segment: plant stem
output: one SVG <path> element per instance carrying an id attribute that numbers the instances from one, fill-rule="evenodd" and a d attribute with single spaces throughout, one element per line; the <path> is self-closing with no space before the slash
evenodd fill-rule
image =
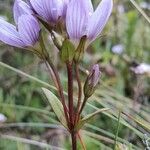
<path id="1" fill-rule="evenodd" d="M 76 78 L 78 85 L 78 100 L 76 114 L 75 119 L 75 123 L 76 123 L 78 119 L 78 115 L 81 104 L 82 91 L 82 87 L 79 75 L 79 68 L 78 64 L 75 64 L 75 68 Z"/>
<path id="2" fill-rule="evenodd" d="M 85 96 L 83 102 L 79 111 L 79 115 L 78 113 L 79 117 L 80 115 L 81 114 L 86 103 L 88 98 L 86 97 Z"/>
<path id="3" fill-rule="evenodd" d="M 75 132 L 74 131 L 71 133 L 72 145 L 72 150 L 77 150 L 77 137 Z"/>
<path id="4" fill-rule="evenodd" d="M 68 62 L 66 63 L 67 67 L 68 81 L 68 105 L 69 109 L 70 123 L 70 127 L 71 133 L 74 127 L 74 111 L 73 96 L 73 69 L 72 71 L 73 67 L 72 62 Z"/>
<path id="5" fill-rule="evenodd" d="M 65 103 L 65 100 L 63 92 L 63 88 L 60 81 L 59 75 L 55 67 L 49 58 L 45 58 L 45 59 L 51 68 L 55 76 L 57 84 L 56 85 L 56 86 L 58 90 L 59 95 L 61 99 L 64 111 L 66 120 L 69 125 L 68 109 Z"/>
<path id="6" fill-rule="evenodd" d="M 54 83 L 57 89 L 58 89 L 58 84 L 55 76 L 50 66 L 46 60 L 45 63 L 45 64 L 49 72 L 50 76 L 51 76 Z"/>

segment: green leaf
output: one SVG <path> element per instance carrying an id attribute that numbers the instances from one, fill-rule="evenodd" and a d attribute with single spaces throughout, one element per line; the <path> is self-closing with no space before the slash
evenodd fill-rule
<path id="1" fill-rule="evenodd" d="M 90 114 L 86 116 L 82 119 L 80 120 L 76 128 L 78 130 L 82 128 L 86 123 L 96 115 L 104 111 L 111 110 L 108 108 L 102 108 L 104 109 L 100 109 L 96 111 L 95 112 Z"/>
<path id="2" fill-rule="evenodd" d="M 73 44 L 67 39 L 65 40 L 64 40 L 60 54 L 60 56 L 62 60 L 62 61 L 67 62 L 68 61 L 72 61 L 74 57 L 75 53 L 75 48 Z"/>
<path id="3" fill-rule="evenodd" d="M 51 106 L 54 112 L 59 120 L 65 128 L 67 128 L 67 124 L 64 112 L 62 103 L 60 101 L 52 92 L 45 88 L 42 88 L 43 91 L 47 98 L 47 99 Z"/>

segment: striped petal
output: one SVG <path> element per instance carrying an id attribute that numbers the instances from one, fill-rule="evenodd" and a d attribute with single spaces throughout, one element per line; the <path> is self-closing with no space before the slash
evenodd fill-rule
<path id="1" fill-rule="evenodd" d="M 38 15 L 39 15 L 48 21 L 52 22 L 56 22 L 60 16 L 63 16 L 63 12 L 64 2 L 63 0 L 30 0 L 30 2 L 32 6 Z"/>
<path id="2" fill-rule="evenodd" d="M 69 2 L 69 0 L 62 0 L 63 5 L 62 10 L 62 16 L 65 20 L 66 16 L 67 6 Z"/>
<path id="3" fill-rule="evenodd" d="M 0 41 L 1 41 L 9 45 L 17 47 L 24 47 L 24 44 L 20 37 L 19 33 L 17 31 L 15 26 L 3 20 L 0 20 Z"/>
<path id="4" fill-rule="evenodd" d="M 19 17 L 18 24 L 18 31 L 22 39 L 26 46 L 34 46 L 34 44 L 38 41 L 40 28 L 38 21 L 31 15 L 21 15 L 23 16 Z"/>
<path id="5" fill-rule="evenodd" d="M 88 25 L 88 37 L 90 40 L 91 41 L 95 40 L 99 35 L 103 29 L 107 22 L 109 18 L 112 11 L 113 4 L 113 0 L 102 0 L 100 4 L 99 5 L 96 10 L 90 18 Z"/>
<path id="6" fill-rule="evenodd" d="M 72 40 L 79 40 L 82 36 L 86 34 L 87 30 L 87 26 L 89 17 L 92 12 L 93 14 L 93 9 L 92 5 L 91 0 L 72 0 L 68 5 L 66 19 L 66 25 L 69 36 Z"/>
<path id="7" fill-rule="evenodd" d="M 31 6 L 27 5 L 28 4 L 21 0 L 15 0 L 14 7 L 13 6 L 14 17 L 15 23 L 18 24 L 18 19 L 21 15 L 26 14 L 32 14 L 33 12 L 30 7 Z"/>

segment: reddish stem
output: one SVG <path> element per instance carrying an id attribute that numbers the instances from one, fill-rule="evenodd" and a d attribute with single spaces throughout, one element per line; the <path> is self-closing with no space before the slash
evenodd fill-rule
<path id="1" fill-rule="evenodd" d="M 87 97 L 84 97 L 84 99 L 80 109 L 79 112 L 78 116 L 80 116 L 81 112 L 82 114 L 83 108 L 84 108 L 86 103 L 88 99 Z"/>
<path id="2" fill-rule="evenodd" d="M 49 58 L 45 58 L 47 62 L 51 68 L 55 76 L 56 80 L 56 82 L 54 82 L 58 90 L 59 96 L 60 96 L 64 111 L 66 120 L 69 125 L 68 109 L 65 103 L 65 100 L 63 92 L 63 88 L 60 81 L 59 75 L 55 67 Z"/>
<path id="3" fill-rule="evenodd" d="M 77 150 L 77 137 L 75 132 L 73 132 L 71 133 L 72 145 L 72 150 Z"/>
<path id="4" fill-rule="evenodd" d="M 72 68 L 73 70 L 72 63 L 73 62 L 68 62 L 66 63 L 67 67 L 68 81 L 68 105 L 69 109 L 70 123 L 70 130 L 72 131 L 74 127 L 74 111 L 73 96 L 73 72 Z"/>
<path id="5" fill-rule="evenodd" d="M 79 111 L 81 104 L 82 91 L 82 87 L 79 75 L 79 68 L 77 63 L 75 66 L 76 79 L 78 84 L 78 98 L 77 109 L 75 119 L 75 124 L 76 124 L 79 117 L 79 115 L 78 117 Z"/>

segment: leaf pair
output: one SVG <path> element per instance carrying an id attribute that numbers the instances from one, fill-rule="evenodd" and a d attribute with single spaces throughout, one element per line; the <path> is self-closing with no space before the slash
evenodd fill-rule
<path id="1" fill-rule="evenodd" d="M 68 129 L 67 124 L 65 117 L 64 111 L 63 110 L 63 106 L 61 102 L 52 92 L 45 88 L 42 88 L 43 91 L 46 96 L 46 97 L 54 112 L 61 123 L 66 129 Z M 83 118 L 84 119 L 79 120 L 79 122 L 76 126 L 76 130 L 80 130 L 86 123 L 96 115 L 104 111 L 106 111 L 110 109 L 108 108 L 102 108 L 104 109 L 100 109 L 95 112 L 88 115 Z"/>

